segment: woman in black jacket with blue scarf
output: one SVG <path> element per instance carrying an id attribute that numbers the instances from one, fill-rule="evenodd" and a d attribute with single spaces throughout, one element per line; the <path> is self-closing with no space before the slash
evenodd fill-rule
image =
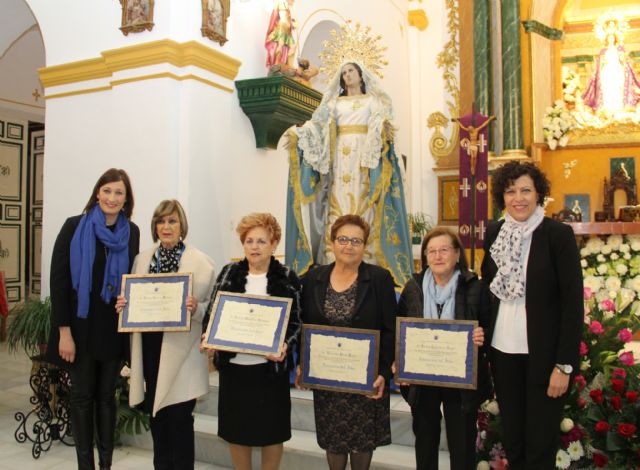
<path id="1" fill-rule="evenodd" d="M 68 370 L 71 381 L 70 398 L 70 413 L 79 470 L 93 470 L 95 466 L 93 454 L 94 420 L 95 415 L 96 442 L 101 470 L 111 469 L 116 419 L 115 386 L 127 348 L 128 336 L 117 332 L 118 317 L 115 310 L 115 303 L 123 274 L 129 273 L 139 247 L 139 228 L 129 220 L 133 211 L 134 201 L 128 174 L 123 170 L 113 168 L 106 171 L 97 181 L 82 215 L 67 219 L 56 240 L 52 255 L 50 278 L 52 309 L 52 327 L 47 354 L 51 361 Z"/>
<path id="2" fill-rule="evenodd" d="M 483 328 L 488 326 L 490 304 L 488 290 L 473 272 L 469 271 L 465 253 L 458 236 L 445 227 L 432 229 L 425 237 L 422 244 L 422 271 L 413 275 L 404 288 L 400 299 L 398 316 L 454 320 L 479 320 L 480 327 L 474 330 L 473 341 L 481 347 L 483 343 Z M 477 390 L 464 390 L 453 388 L 401 384 L 401 392 L 411 407 L 413 419 L 413 430 L 415 435 L 416 469 L 421 470 L 437 470 L 440 435 L 441 403 L 443 406 L 449 451 L 451 470 L 472 470 L 476 468 L 475 448 L 477 411 L 480 404 L 491 395 L 491 387 L 485 350 L 481 348 L 479 352 Z"/>

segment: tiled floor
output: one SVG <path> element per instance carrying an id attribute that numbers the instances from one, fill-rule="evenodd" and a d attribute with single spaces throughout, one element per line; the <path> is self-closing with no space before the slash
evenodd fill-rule
<path id="1" fill-rule="evenodd" d="M 15 355 L 7 353 L 6 343 L 0 343 L 0 470 L 72 470 L 76 467 L 75 452 L 73 447 L 69 447 L 59 442 L 55 442 L 47 452 L 43 452 L 39 459 L 34 459 L 31 454 L 32 449 L 29 442 L 21 444 L 15 440 L 14 434 L 18 424 L 14 417 L 16 411 L 28 412 L 31 408 L 29 401 L 31 391 L 28 382 L 32 362 L 22 353 Z M 113 460 L 112 470 L 135 470 L 153 469 L 152 452 L 138 448 L 126 447 L 120 447 L 115 450 Z M 210 464 L 196 463 L 195 470 L 222 470 L 222 468 Z"/>

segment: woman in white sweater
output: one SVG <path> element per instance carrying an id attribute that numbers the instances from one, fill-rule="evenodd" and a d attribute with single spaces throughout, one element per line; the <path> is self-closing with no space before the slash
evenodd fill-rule
<path id="1" fill-rule="evenodd" d="M 187 220 L 182 206 L 175 200 L 163 200 L 154 212 L 151 224 L 152 236 L 156 244 L 136 257 L 132 270 L 133 274 L 184 272 L 192 272 L 192 296 L 187 297 L 187 307 L 191 314 L 191 328 L 189 332 L 148 332 L 131 334 L 131 378 L 129 400 L 131 407 L 145 401 L 145 407 L 151 415 L 150 423 L 154 446 L 154 466 L 156 470 L 194 469 L 194 431 L 192 414 L 197 398 L 208 392 L 208 379 L 207 356 L 199 351 L 202 322 L 213 287 L 215 277 L 213 261 L 202 252 L 184 243 L 188 230 Z M 116 306 L 121 310 L 126 301 L 121 295 Z"/>

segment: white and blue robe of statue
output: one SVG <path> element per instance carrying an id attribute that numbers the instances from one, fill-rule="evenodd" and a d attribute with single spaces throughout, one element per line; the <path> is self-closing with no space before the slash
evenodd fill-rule
<path id="1" fill-rule="evenodd" d="M 371 74 L 361 66 L 367 94 L 352 96 L 340 96 L 340 68 L 311 119 L 302 126 L 289 131 L 290 167 L 288 189 L 285 253 L 285 262 L 301 276 L 314 264 L 326 264 L 335 260 L 331 251 L 330 226 L 341 215 L 358 214 L 372 226 L 365 252 L 365 261 L 382 266 L 389 270 L 398 286 L 403 286 L 413 270 L 412 254 L 401 171 L 394 150 L 391 121 L 392 117 L 391 99 L 378 86 Z"/>

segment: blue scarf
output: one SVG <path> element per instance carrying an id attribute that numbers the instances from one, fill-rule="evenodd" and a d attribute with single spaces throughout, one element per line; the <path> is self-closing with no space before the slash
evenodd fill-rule
<path id="1" fill-rule="evenodd" d="M 423 317 L 429 319 L 442 319 L 451 320 L 455 319 L 455 293 L 457 286 L 460 273 L 459 269 L 455 269 L 454 273 L 448 283 L 443 287 L 438 286 L 430 269 L 427 269 L 423 281 L 424 307 Z M 438 304 L 442 306 L 440 314 L 438 314 Z"/>
<path id="2" fill-rule="evenodd" d="M 128 250 L 130 230 L 129 221 L 123 214 L 118 214 L 114 231 L 107 228 L 105 215 L 97 204 L 90 211 L 83 215 L 74 233 L 70 247 L 70 263 L 72 286 L 77 293 L 77 317 L 82 318 L 87 318 L 89 311 L 93 266 L 95 258 L 96 238 L 100 240 L 108 250 L 101 294 L 102 300 L 107 304 L 120 293 L 121 276 L 129 271 L 129 255 Z"/>

